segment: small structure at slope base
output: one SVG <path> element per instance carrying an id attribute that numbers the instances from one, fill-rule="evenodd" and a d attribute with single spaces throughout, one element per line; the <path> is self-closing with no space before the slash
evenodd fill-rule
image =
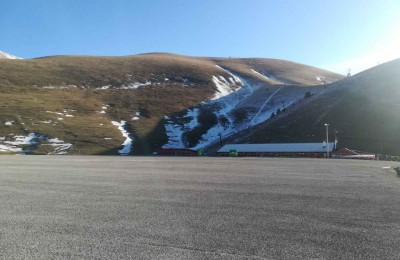
<path id="1" fill-rule="evenodd" d="M 237 156 L 242 157 L 247 156 L 251 157 L 255 156 L 262 157 L 301 157 L 322 158 L 326 158 L 326 143 L 272 143 L 268 144 L 227 144 L 217 151 L 218 156 L 230 156 L 230 151 L 235 150 L 237 151 Z M 334 142 L 330 142 L 328 145 L 328 149 L 330 153 L 334 150 Z"/>
<path id="2" fill-rule="evenodd" d="M 163 149 L 158 149 L 157 154 L 157 155 L 168 156 L 199 156 L 198 151 L 186 148 L 161 148 Z"/>

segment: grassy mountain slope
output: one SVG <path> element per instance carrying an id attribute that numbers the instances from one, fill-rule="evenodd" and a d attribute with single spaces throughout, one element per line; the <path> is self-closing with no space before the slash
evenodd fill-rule
<path id="1" fill-rule="evenodd" d="M 0 84 L 12 86 L 50 86 L 73 85 L 78 87 L 93 88 L 109 85 L 116 87 L 121 87 L 136 82 L 144 83 L 150 81 L 154 83 L 165 83 L 166 78 L 173 82 L 181 82 L 185 79 L 195 84 L 208 84 L 210 75 L 218 73 L 218 70 L 213 63 L 206 60 L 197 59 L 178 55 L 162 54 L 149 54 L 143 55 L 116 57 L 71 56 L 53 56 L 21 61 L 17 60 L 2 60 L 0 74 Z"/>
<path id="2" fill-rule="evenodd" d="M 235 71 L 245 77 L 251 78 L 255 78 L 258 80 L 266 80 L 264 76 L 269 77 L 269 82 L 272 84 L 283 84 L 281 83 L 304 85 L 309 85 L 322 84 L 324 79 L 327 83 L 336 81 L 343 78 L 342 76 L 325 70 L 301 64 L 283 60 L 276 59 L 248 58 L 240 59 L 234 58 L 228 59 L 214 58 L 213 60 L 222 67 Z M 254 72 L 253 70 L 263 75 L 264 77 Z"/>
<path id="3" fill-rule="evenodd" d="M 121 134 L 111 121 L 127 121 L 127 129 L 135 140 L 133 146 L 133 154 L 148 154 L 160 147 L 168 141 L 165 132 L 165 116 L 183 113 L 187 109 L 210 99 L 218 92 L 212 76 L 221 76 L 228 80 L 232 75 L 215 65 L 219 65 L 257 84 L 268 96 L 272 86 L 283 83 L 268 79 L 255 73 L 251 69 L 268 73 L 271 78 L 278 77 L 282 81 L 299 84 L 317 84 L 316 77 L 323 76 L 332 80 L 341 78 L 341 76 L 304 65 L 281 61 L 262 59 L 233 59 L 199 58 L 163 53 L 153 53 L 140 55 L 119 57 L 65 56 L 56 56 L 25 60 L 0 60 L 0 99 L 2 106 L 0 117 L 0 137 L 10 140 L 17 135 L 26 135 L 30 133 L 39 133 L 50 138 L 59 138 L 73 145 L 69 154 L 116 154 L 124 140 Z M 43 145 L 36 148 L 35 153 L 46 153 L 51 148 Z M 132 120 L 137 116 L 140 120 Z"/>

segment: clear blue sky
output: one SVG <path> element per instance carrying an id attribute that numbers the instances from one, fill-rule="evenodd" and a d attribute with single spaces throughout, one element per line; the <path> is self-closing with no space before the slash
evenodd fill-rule
<path id="1" fill-rule="evenodd" d="M 400 45 L 400 0 L 377 1 L 373 0 L 207 0 L 138 0 L 0 0 L 0 50 L 25 58 L 64 54 L 105 55 L 127 55 L 150 52 L 167 52 L 198 56 L 270 57 L 284 59 L 335 70 L 345 74 L 347 68 L 358 62 L 358 66 L 368 62 L 376 63 L 400 56 L 397 43 Z"/>

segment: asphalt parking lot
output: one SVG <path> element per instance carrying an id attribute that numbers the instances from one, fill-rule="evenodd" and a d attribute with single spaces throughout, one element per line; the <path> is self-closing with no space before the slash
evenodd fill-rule
<path id="1" fill-rule="evenodd" d="M 199 158 L 65 156 L 0 156 L 0 259 L 234 259 L 400 259 L 400 179 L 392 172 L 381 167 L 400 165 L 394 162 L 379 162 L 348 160 L 299 159 Z"/>

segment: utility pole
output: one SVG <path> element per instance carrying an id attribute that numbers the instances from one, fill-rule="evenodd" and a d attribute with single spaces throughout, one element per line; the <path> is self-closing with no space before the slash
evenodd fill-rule
<path id="1" fill-rule="evenodd" d="M 325 123 L 326 131 L 326 150 L 327 158 L 329 158 L 329 145 L 328 130 L 329 124 Z"/>
<path id="2" fill-rule="evenodd" d="M 334 149 L 336 152 L 337 148 L 338 139 L 337 135 L 339 131 L 336 129 L 334 129 L 334 137 L 335 135 L 334 142 Z"/>

